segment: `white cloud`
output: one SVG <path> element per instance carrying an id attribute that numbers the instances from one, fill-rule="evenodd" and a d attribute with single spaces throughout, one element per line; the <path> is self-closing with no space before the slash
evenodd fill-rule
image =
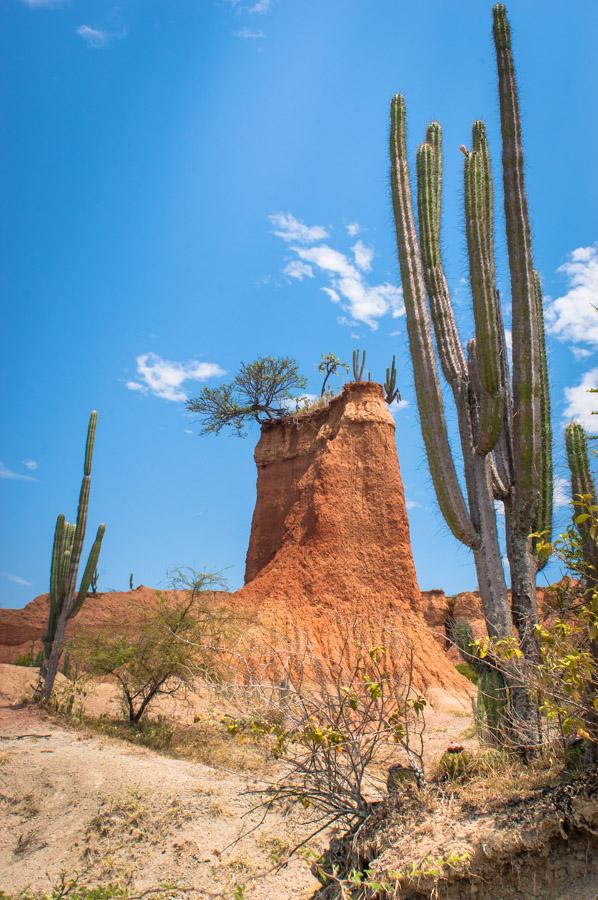
<path id="1" fill-rule="evenodd" d="M 38 467 L 38 463 L 36 460 L 30 459 L 25 459 L 27 460 L 23 460 L 23 465 L 28 469 L 32 471 L 36 470 Z"/>
<path id="2" fill-rule="evenodd" d="M 312 247 L 300 247 L 296 246 L 292 248 L 300 259 L 313 265 L 329 276 L 332 290 L 342 299 L 344 308 L 351 315 L 353 323 L 362 322 L 374 330 L 378 328 L 377 319 L 389 313 L 395 318 L 405 314 L 401 289 L 387 282 L 376 285 L 370 285 L 365 281 L 362 273 L 354 266 L 346 255 L 327 245 L 319 245 Z M 336 302 L 335 297 L 329 294 L 332 300 Z"/>
<path id="3" fill-rule="evenodd" d="M 589 389 L 598 387 L 598 367 L 587 371 L 578 385 L 564 388 L 564 393 L 567 404 L 563 416 L 568 420 L 576 420 L 590 433 L 598 433 L 598 415 L 592 415 L 593 410 L 598 410 L 598 394 L 589 393 Z"/>
<path id="4" fill-rule="evenodd" d="M 576 359 L 580 360 L 588 358 L 592 356 L 592 351 L 585 348 L 574 346 L 570 346 L 569 348 Z"/>
<path id="5" fill-rule="evenodd" d="M 398 415 L 401 410 L 406 409 L 409 405 L 409 401 L 405 400 L 401 400 L 395 399 L 389 407 L 389 409 L 393 416 Z"/>
<path id="6" fill-rule="evenodd" d="M 417 508 L 422 508 L 422 504 L 417 501 L 406 498 L 406 506 L 407 510 L 411 510 Z"/>
<path id="7" fill-rule="evenodd" d="M 30 7 L 35 8 L 48 7 L 61 5 L 65 0 L 21 0 L 21 3 Z"/>
<path id="8" fill-rule="evenodd" d="M 341 299 L 337 291 L 332 288 L 326 287 L 322 287 L 321 290 L 328 295 L 332 302 L 336 303 L 340 303 Z"/>
<path id="9" fill-rule="evenodd" d="M 15 472 L 9 469 L 0 461 L 0 478 L 4 479 L 15 480 L 21 480 L 34 481 L 38 480 L 32 476 Z"/>
<path id="10" fill-rule="evenodd" d="M 3 572 L 3 577 L 9 581 L 18 585 L 30 587 L 32 584 L 31 582 L 25 579 L 20 576 L 9 573 Z"/>
<path id="11" fill-rule="evenodd" d="M 372 267 L 372 262 L 374 254 L 373 249 L 364 245 L 362 241 L 358 240 L 352 248 L 356 265 L 363 271 L 370 271 Z"/>
<path id="12" fill-rule="evenodd" d="M 95 48 L 101 48 L 107 45 L 110 39 L 111 35 L 107 32 L 101 29 L 94 28 L 87 25 L 81 25 L 76 30 L 76 34 L 84 40 L 85 40 L 88 46 Z"/>
<path id="13" fill-rule="evenodd" d="M 585 344 L 598 348 L 598 312 L 595 307 L 598 306 L 598 246 L 576 248 L 570 255 L 570 260 L 559 267 L 558 271 L 564 273 L 568 281 L 569 290 L 561 297 L 549 302 L 546 308 L 547 331 L 560 340 Z"/>
<path id="14" fill-rule="evenodd" d="M 321 241 L 330 235 L 321 225 L 307 226 L 290 213 L 276 213 L 268 217 L 275 227 L 274 234 L 287 243 L 292 243 L 291 249 L 296 256 L 296 260 L 287 263 L 283 271 L 288 276 L 301 280 L 305 277 L 313 278 L 315 269 L 328 278 L 329 284 L 322 288 L 332 302 L 340 304 L 348 315 L 339 317 L 339 323 L 354 327 L 364 322 L 374 331 L 378 326 L 377 319 L 388 314 L 395 318 L 405 315 L 402 290 L 395 285 L 385 282 L 378 284 L 368 284 L 364 273 L 370 271 L 374 253 L 373 249 L 358 241 L 353 246 L 354 262 L 348 255 Z M 357 223 L 352 223 L 346 230 L 358 228 Z"/>
<path id="15" fill-rule="evenodd" d="M 358 222 L 353 222 L 346 225 L 346 230 L 349 236 L 353 237 L 357 236 L 360 232 L 360 226 Z"/>
<path id="16" fill-rule="evenodd" d="M 265 14 L 270 11 L 272 4 L 272 0 L 254 0 L 248 4 L 244 3 L 243 0 L 225 0 L 234 9 L 237 14 L 245 13 L 254 14 Z"/>
<path id="17" fill-rule="evenodd" d="M 394 330 L 396 331 L 391 331 L 389 334 L 389 336 L 394 337 L 398 336 L 402 333 L 401 332 L 400 330 Z"/>
<path id="18" fill-rule="evenodd" d="M 225 371 L 217 364 L 191 360 L 183 363 L 163 359 L 156 354 L 151 352 L 136 356 L 137 371 L 136 380 L 128 381 L 125 386 L 130 390 L 145 393 L 150 392 L 160 398 L 176 402 L 181 402 L 187 400 L 187 395 L 180 387 L 187 381 L 204 381 L 213 377 L 224 375 Z"/>
<path id="19" fill-rule="evenodd" d="M 557 475 L 554 481 L 553 496 L 553 501 L 555 508 L 561 508 L 571 505 L 570 486 L 568 479 L 563 476 Z"/>
<path id="20" fill-rule="evenodd" d="M 287 264 L 283 270 L 283 273 L 290 277 L 298 280 L 302 280 L 306 277 L 313 278 L 314 274 L 312 266 L 297 259 L 293 259 Z"/>
<path id="21" fill-rule="evenodd" d="M 312 226 L 308 226 L 296 218 L 290 213 L 277 213 L 269 215 L 269 221 L 279 230 L 273 231 L 274 235 L 280 238 L 286 242 L 296 242 L 304 244 L 314 243 L 328 237 L 328 233 L 324 227 L 318 225 Z"/>
<path id="22" fill-rule="evenodd" d="M 257 0 L 245 9 L 247 12 L 253 14 L 264 14 L 268 13 L 271 7 L 271 0 Z"/>
<path id="23" fill-rule="evenodd" d="M 252 29 L 248 27 L 241 27 L 238 31 L 234 32 L 234 36 L 242 39 L 251 40 L 263 40 L 266 36 L 262 30 L 258 29 Z"/>

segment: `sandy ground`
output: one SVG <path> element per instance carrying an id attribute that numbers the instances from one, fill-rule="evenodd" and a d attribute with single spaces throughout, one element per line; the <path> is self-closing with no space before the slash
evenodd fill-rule
<path id="1" fill-rule="evenodd" d="M 176 886 L 159 896 L 200 898 L 219 897 L 273 898 L 279 900 L 310 897 L 318 886 L 304 857 L 294 857 L 284 869 L 272 870 L 287 848 L 300 842 L 309 833 L 298 812 L 270 814 L 259 830 L 242 837 L 262 816 L 258 813 L 248 814 L 256 799 L 244 793 L 259 787 L 271 772 L 243 772 L 176 759 L 121 741 L 62 726 L 35 707 L 14 705 L 16 689 L 13 683 L 12 696 L 0 696 L 0 889 L 12 895 L 27 889 L 35 893 L 49 891 L 62 872 L 81 876 L 81 884 L 129 884 L 136 894 L 165 884 Z M 438 703 L 428 731 L 430 753 L 441 752 L 448 740 L 462 737 L 470 721 L 465 707 L 446 704 Z M 20 679 L 12 666 L 0 673 L 7 690 L 9 678 Z"/>

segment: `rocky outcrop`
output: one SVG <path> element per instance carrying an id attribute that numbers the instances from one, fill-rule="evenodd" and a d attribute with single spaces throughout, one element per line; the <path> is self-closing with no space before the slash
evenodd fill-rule
<path id="1" fill-rule="evenodd" d="M 374 639 L 381 627 L 392 626 L 414 650 L 415 677 L 419 686 L 436 685 L 462 690 L 461 678 L 438 646 L 423 617 L 423 608 L 414 566 L 404 494 L 395 441 L 395 423 L 378 384 L 352 382 L 324 408 L 302 416 L 264 427 L 254 455 L 258 471 L 257 495 L 246 565 L 246 585 L 235 597 L 238 607 L 252 610 L 289 640 L 300 627 L 323 657 L 334 658 L 347 630 L 357 627 Z"/>

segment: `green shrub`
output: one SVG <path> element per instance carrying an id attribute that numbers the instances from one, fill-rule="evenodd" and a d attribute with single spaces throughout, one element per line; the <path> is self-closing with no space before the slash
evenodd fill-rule
<path id="1" fill-rule="evenodd" d="M 469 663 L 465 662 L 457 663 L 455 667 L 457 671 L 469 680 L 476 686 L 478 682 L 478 674 L 475 670 Z"/>

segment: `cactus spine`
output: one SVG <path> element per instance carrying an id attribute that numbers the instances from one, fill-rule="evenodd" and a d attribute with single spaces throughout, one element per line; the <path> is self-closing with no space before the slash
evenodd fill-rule
<path id="1" fill-rule="evenodd" d="M 530 232 L 524 186 L 521 130 L 509 28 L 504 6 L 498 3 L 493 11 L 501 113 L 505 210 L 513 300 L 513 376 L 511 385 L 499 295 L 495 283 L 493 193 L 489 148 L 484 123 L 477 121 L 472 126 L 472 150 L 464 149 L 465 220 L 475 334 L 464 356 L 441 258 L 442 133 L 439 123 L 432 122 L 417 153 L 417 188 L 419 239 L 415 228 L 406 147 L 406 117 L 404 97 L 396 94 L 391 103 L 391 180 L 397 244 L 420 421 L 428 462 L 440 508 L 452 533 L 473 551 L 488 633 L 508 638 L 515 623 L 525 657 L 538 659 L 533 627 L 537 620 L 535 585 L 537 566 L 528 535 L 535 530 L 551 531 L 552 481 L 550 411 L 541 294 L 532 262 Z M 431 332 L 433 327 L 441 369 L 452 391 L 456 407 L 467 499 L 463 495 L 449 443 Z M 503 500 L 513 599 L 510 610 L 496 526 L 494 499 Z M 518 719 L 531 722 L 534 713 L 525 691 L 510 683 Z"/>
<path id="2" fill-rule="evenodd" d="M 386 369 L 386 374 L 384 386 L 385 398 L 387 404 L 391 405 L 397 397 L 400 401 L 400 393 L 396 386 L 396 364 L 395 357 L 393 354 L 391 367 Z"/>
<path id="3" fill-rule="evenodd" d="M 75 594 L 78 572 L 86 529 L 91 480 L 92 460 L 97 420 L 97 414 L 94 410 L 90 415 L 85 449 L 83 477 L 80 492 L 76 525 L 66 521 L 64 514 L 58 515 L 55 528 L 50 571 L 50 606 L 47 631 L 44 640 L 44 662 L 39 673 L 44 680 L 40 693 L 44 701 L 50 697 L 64 643 L 67 622 L 80 611 L 89 590 L 98 561 L 106 525 L 100 523 L 80 584 L 79 591 Z"/>
<path id="4" fill-rule="evenodd" d="M 352 364 L 354 380 L 359 383 L 362 379 L 366 356 L 366 351 L 354 350 L 352 356 Z"/>

